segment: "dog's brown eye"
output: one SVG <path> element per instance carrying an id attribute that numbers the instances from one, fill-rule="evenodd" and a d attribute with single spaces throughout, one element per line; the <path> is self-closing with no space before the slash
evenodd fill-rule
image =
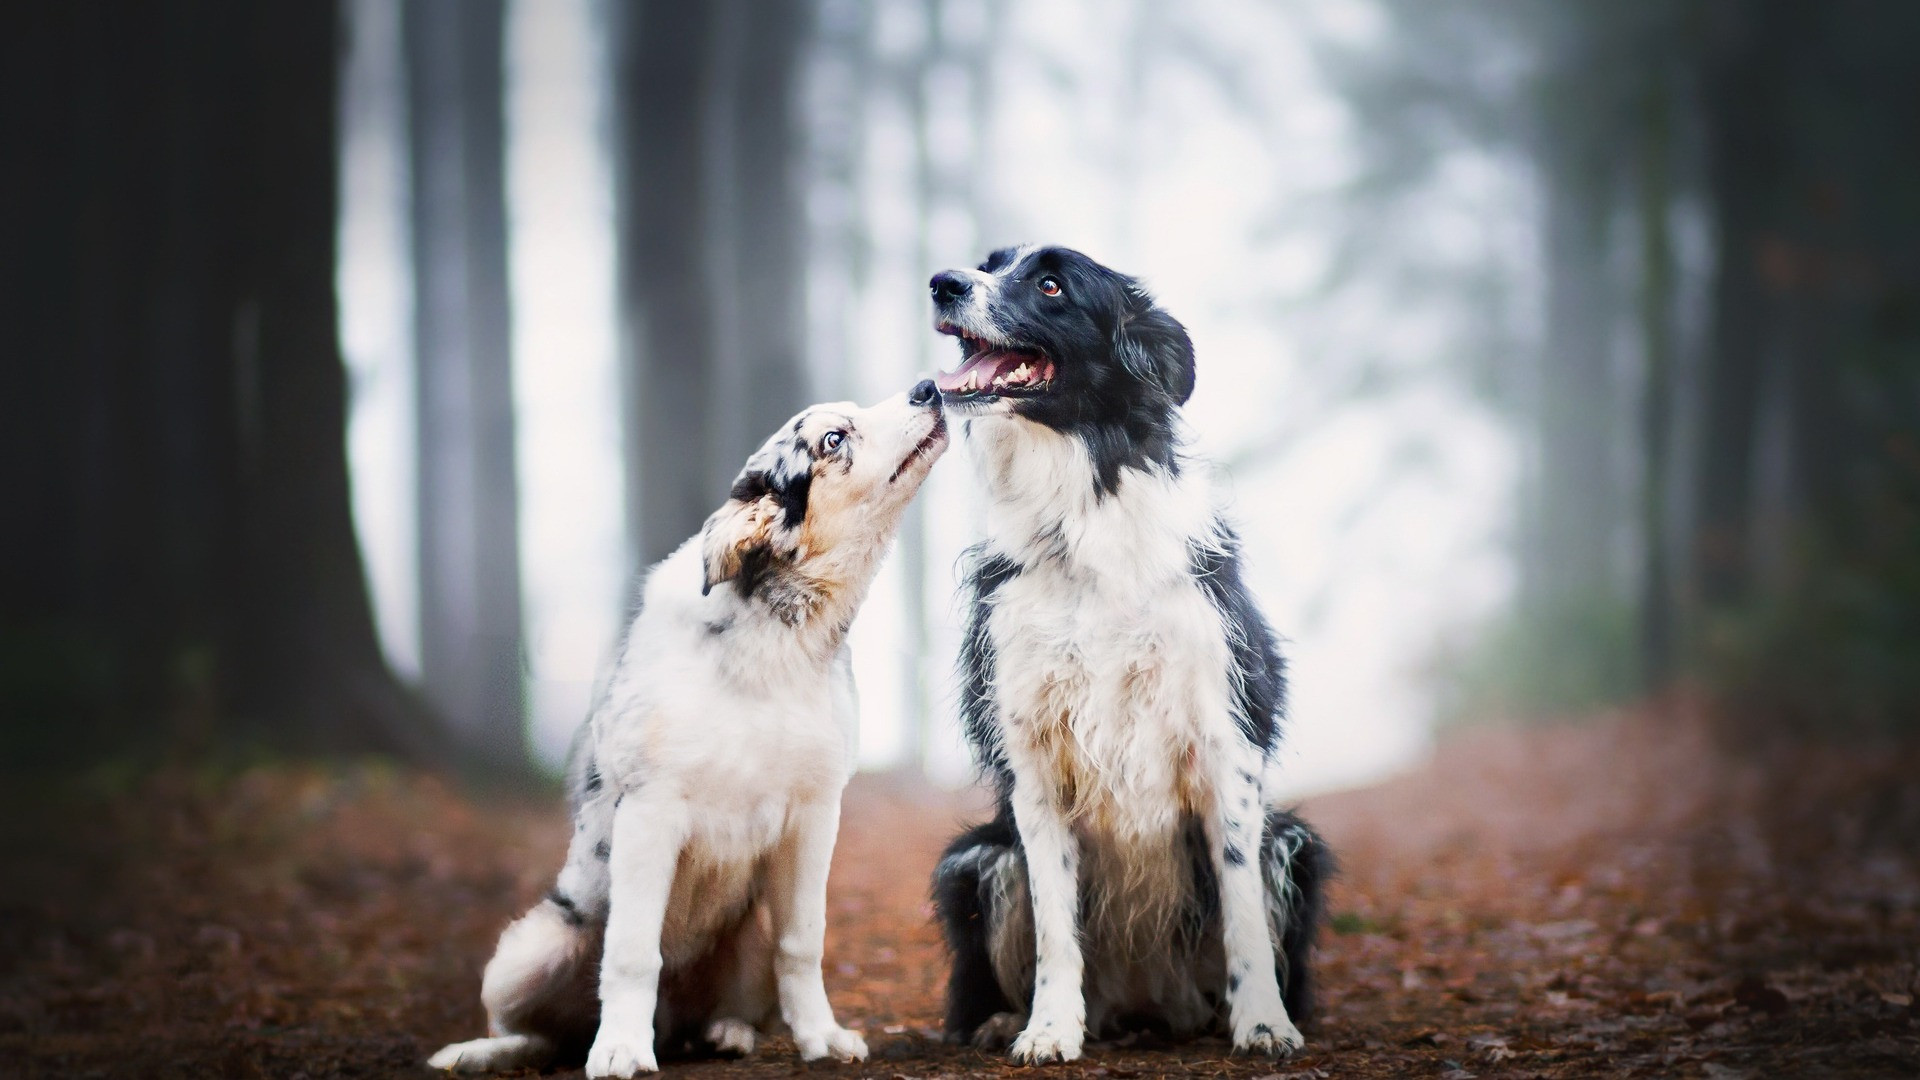
<path id="1" fill-rule="evenodd" d="M 1060 283 L 1054 277 L 1048 276 L 1040 279 L 1038 283 L 1039 290 L 1045 295 L 1051 297 L 1060 295 L 1062 291 Z"/>
<path id="2" fill-rule="evenodd" d="M 846 433 L 840 430 L 833 430 L 825 434 L 821 440 L 821 448 L 823 453 L 831 453 L 838 449 L 844 441 Z"/>

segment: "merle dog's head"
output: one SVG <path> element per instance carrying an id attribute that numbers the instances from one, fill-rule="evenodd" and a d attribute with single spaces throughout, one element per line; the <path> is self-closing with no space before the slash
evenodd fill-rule
<path id="1" fill-rule="evenodd" d="M 725 504 L 708 518 L 702 533 L 703 593 L 725 581 L 733 581 L 742 596 L 751 595 L 762 582 L 790 571 L 817 583 L 840 576 L 867 574 L 896 532 L 903 511 L 947 446 L 948 434 L 941 401 L 932 382 L 923 381 L 911 390 L 863 409 L 848 402 L 817 405 L 804 410 L 771 436 L 750 458 L 735 481 Z"/>
<path id="2" fill-rule="evenodd" d="M 1120 466 L 1173 463 L 1175 409 L 1191 395 L 1195 379 L 1193 346 L 1183 326 L 1158 306 L 1133 278 L 1112 270 L 1078 252 L 1063 247 L 1023 247 L 998 250 L 975 270 L 946 270 L 931 278 L 935 329 L 959 340 L 961 365 L 936 379 L 945 402 L 956 415 L 1000 414 L 1021 418 L 1087 441 L 1104 488 L 1114 486 Z"/>

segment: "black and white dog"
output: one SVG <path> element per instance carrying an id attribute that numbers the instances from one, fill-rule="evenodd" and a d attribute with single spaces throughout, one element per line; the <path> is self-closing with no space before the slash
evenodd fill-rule
<path id="1" fill-rule="evenodd" d="M 868 409 L 827 404 L 804 410 L 753 455 L 704 530 L 652 570 L 609 681 L 578 739 L 569 777 L 575 830 L 554 890 L 503 934 L 482 983 L 490 1037 L 446 1046 L 429 1060 L 434 1067 L 471 1072 L 542 1066 L 569 1052 L 587 1051 L 587 1075 L 627 1077 L 656 1070 L 656 1043 L 698 1039 L 727 1052 L 750 1053 L 761 1030 L 789 1030 L 802 1058 L 862 1059 L 868 1053 L 860 1035 L 837 1025 L 821 980 L 827 880 L 844 788 L 855 767 L 857 713 L 846 636 L 909 502 L 948 441 L 939 397 L 931 381 Z"/>
<path id="2" fill-rule="evenodd" d="M 1194 353 L 1186 330 L 1131 279 L 1063 247 L 1026 247 L 997 251 L 975 271 L 945 271 L 932 278 L 936 330 L 959 339 L 964 363 L 937 380 L 951 416 L 962 418 L 989 495 L 987 538 L 970 552 L 970 615 L 960 664 L 965 731 L 998 792 L 998 815 L 954 840 L 935 870 L 934 899 L 952 955 L 946 1022 L 950 1034 L 986 1046 L 1010 1044 L 1014 1059 L 1031 1063 L 1077 1059 L 1088 1031 L 1101 1038 L 1142 1027 L 1173 1035 L 1229 1032 L 1235 1051 L 1282 1055 L 1300 1047 L 1310 995 L 1309 953 L 1330 858 L 1322 840 L 1297 817 L 1269 805 L 1261 778 L 1279 739 L 1286 678 L 1275 638 L 1242 580 L 1237 538 L 1211 505 L 1206 472 L 1183 458 L 1179 409 L 1194 388 Z"/>

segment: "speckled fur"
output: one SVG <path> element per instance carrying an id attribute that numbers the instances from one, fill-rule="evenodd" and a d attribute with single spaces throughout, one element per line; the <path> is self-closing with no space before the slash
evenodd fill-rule
<path id="1" fill-rule="evenodd" d="M 841 793 L 855 766 L 857 710 L 846 633 L 911 498 L 946 444 L 945 423 L 930 384 L 870 408 L 818 405 L 795 418 L 754 455 L 702 532 L 652 570 L 608 681 L 578 739 L 568 777 L 575 827 L 564 867 L 547 898 L 506 930 L 482 983 L 491 1036 L 440 1050 L 430 1064 L 462 1072 L 535 1067 L 584 1051 L 589 1076 L 628 1076 L 657 1069 L 656 1041 L 694 1039 L 734 1052 L 751 1052 L 760 1031 L 790 1030 L 802 1058 L 864 1059 L 863 1039 L 835 1022 L 821 979 L 826 877 L 837 828 Z"/>

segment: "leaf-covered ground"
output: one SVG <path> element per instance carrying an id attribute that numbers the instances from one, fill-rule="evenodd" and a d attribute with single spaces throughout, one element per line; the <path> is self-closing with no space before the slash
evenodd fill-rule
<path id="1" fill-rule="evenodd" d="M 1321 949 L 1323 1011 L 1305 1053 L 1280 1064 L 1229 1058 L 1224 1043 L 1095 1045 L 1081 1063 L 1048 1071 L 1071 1080 L 1164 1076 L 1255 1077 L 1920 1076 L 1920 751 L 1789 747 L 1731 757 L 1684 727 L 1639 718 L 1548 730 L 1480 732 L 1451 739 L 1428 768 L 1373 788 L 1313 800 L 1307 807 L 1344 859 Z M 215 777 L 180 771 L 48 797 L 15 783 L 2 804 L 7 857 L 0 879 L 0 1076 L 309 1077 L 430 1075 L 419 1062 L 441 1043 L 481 1032 L 476 979 L 500 926 L 546 888 L 568 829 L 557 806 L 543 800 L 474 798 L 433 777 L 374 769 L 324 770 L 283 766 Z M 672 1061 L 668 1071 L 692 1078 L 794 1076 L 925 1078 L 1012 1073 L 1001 1059 L 938 1043 L 934 1033 L 944 961 L 923 896 L 934 853 L 975 802 L 886 777 L 860 779 L 850 794 L 832 890 L 828 985 L 843 1022 L 864 1029 L 875 1055 L 863 1065 L 801 1066 L 779 1042 L 749 1061 Z"/>

